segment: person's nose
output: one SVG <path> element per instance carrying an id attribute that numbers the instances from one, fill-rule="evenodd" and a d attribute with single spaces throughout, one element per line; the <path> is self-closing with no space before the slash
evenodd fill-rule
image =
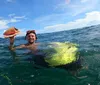
<path id="1" fill-rule="evenodd" d="M 30 35 L 30 39 L 33 39 L 35 37 L 31 36 Z"/>
<path id="2" fill-rule="evenodd" d="M 34 37 L 30 36 L 30 40 L 31 39 Z"/>

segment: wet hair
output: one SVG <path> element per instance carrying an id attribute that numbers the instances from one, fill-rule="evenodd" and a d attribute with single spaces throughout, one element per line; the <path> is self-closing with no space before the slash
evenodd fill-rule
<path id="1" fill-rule="evenodd" d="M 35 34 L 36 39 L 37 41 L 37 36 L 35 32 L 35 30 L 28 30 L 26 33 L 25 40 L 28 34 L 29 35 L 31 33 Z"/>

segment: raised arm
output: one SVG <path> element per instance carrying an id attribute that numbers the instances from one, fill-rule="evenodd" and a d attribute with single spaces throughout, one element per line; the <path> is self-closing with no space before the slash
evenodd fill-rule
<path id="1" fill-rule="evenodd" d="M 14 44 L 15 36 L 9 38 L 10 42 L 9 49 L 12 50 L 24 48 L 25 48 L 27 47 L 23 44 L 24 45 L 21 45 L 14 47 Z"/>
<path id="2" fill-rule="evenodd" d="M 9 38 L 10 42 L 8 43 L 10 43 L 9 48 L 11 50 L 13 50 L 14 46 L 14 42 L 15 36 L 13 36 Z"/>

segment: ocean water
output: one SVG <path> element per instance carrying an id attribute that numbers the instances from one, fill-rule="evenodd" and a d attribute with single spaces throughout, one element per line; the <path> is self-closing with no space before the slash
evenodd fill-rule
<path id="1" fill-rule="evenodd" d="M 17 50 L 14 52 L 12 52 L 8 49 L 9 41 L 8 39 L 0 38 L 0 85 L 100 85 L 100 25 L 95 25 L 97 26 L 84 27 L 86 28 L 72 30 L 68 31 L 64 31 L 51 33 L 41 34 L 37 34 L 38 38 L 37 42 L 70 42 L 75 43 L 79 45 L 79 50 L 82 61 L 81 63 L 83 67 L 76 72 L 75 70 L 75 75 L 71 73 L 71 72 L 64 69 L 56 68 L 47 68 L 40 66 L 35 65 L 33 62 L 34 61 L 30 61 L 26 60 L 28 59 L 33 55 L 29 54 L 24 54 L 28 52 L 28 50 Z M 26 40 L 23 38 L 25 37 L 17 37 L 15 40 L 15 45 L 26 43 Z"/>

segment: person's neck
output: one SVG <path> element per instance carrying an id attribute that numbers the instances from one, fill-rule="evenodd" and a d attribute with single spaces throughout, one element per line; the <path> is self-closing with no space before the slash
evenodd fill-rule
<path id="1" fill-rule="evenodd" d="M 28 45 L 31 45 L 35 43 L 36 42 L 28 42 Z"/>

